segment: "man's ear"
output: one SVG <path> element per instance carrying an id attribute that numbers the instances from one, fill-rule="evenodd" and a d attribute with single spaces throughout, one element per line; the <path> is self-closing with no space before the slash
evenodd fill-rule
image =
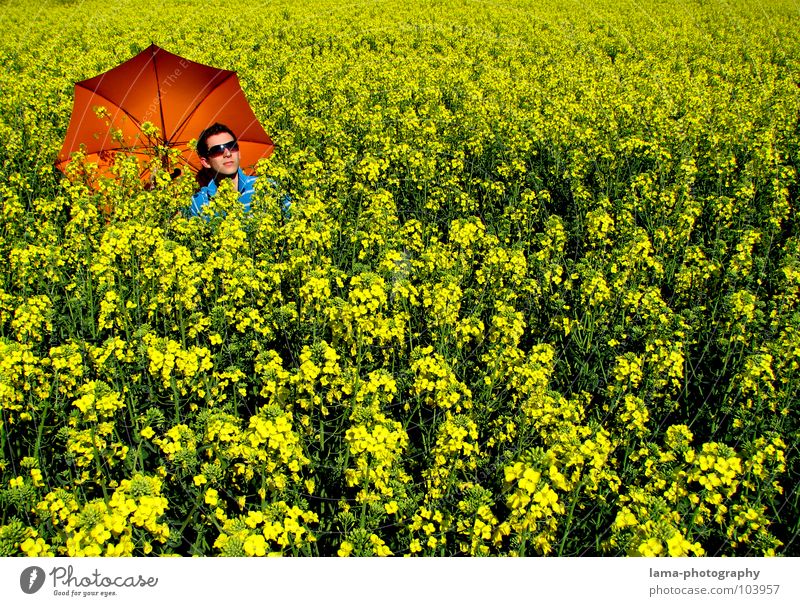
<path id="1" fill-rule="evenodd" d="M 202 166 L 207 169 L 211 168 L 211 166 L 207 159 L 201 156 L 200 157 L 200 161 Z"/>

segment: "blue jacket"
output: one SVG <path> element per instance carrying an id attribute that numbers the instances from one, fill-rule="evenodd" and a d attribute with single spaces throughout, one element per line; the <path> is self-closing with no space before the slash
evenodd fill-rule
<path id="1" fill-rule="evenodd" d="M 238 173 L 238 181 L 239 201 L 244 205 L 244 212 L 249 212 L 251 208 L 251 199 L 253 195 L 255 182 L 258 177 L 246 175 L 240 167 Z M 218 187 L 216 182 L 213 179 L 209 184 L 201 188 L 192 198 L 192 203 L 188 212 L 190 216 L 198 216 L 203 206 L 208 204 L 209 200 L 216 195 Z M 280 200 L 282 210 L 284 215 L 288 215 L 291 204 L 291 197 L 286 193 Z M 267 181 L 277 190 L 277 184 L 271 178 Z"/>
<path id="2" fill-rule="evenodd" d="M 192 203 L 189 212 L 189 216 L 196 216 L 200 214 L 202 207 L 208 204 L 209 200 L 216 195 L 218 187 L 215 181 L 211 180 L 208 185 L 201 188 L 192 198 Z M 250 212 L 250 203 L 254 190 L 255 176 L 247 176 L 240 167 L 238 173 L 238 181 L 239 201 L 243 203 L 245 212 Z"/>

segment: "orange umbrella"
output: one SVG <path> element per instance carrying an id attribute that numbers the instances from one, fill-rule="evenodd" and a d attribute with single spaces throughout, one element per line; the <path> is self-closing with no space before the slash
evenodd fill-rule
<path id="1" fill-rule="evenodd" d="M 147 180 L 150 176 L 146 162 L 160 155 L 164 168 L 175 169 L 175 163 L 168 167 L 167 148 L 177 148 L 180 153 L 176 168 L 196 172 L 202 168 L 196 152 L 187 144 L 215 121 L 227 125 L 237 136 L 240 146 L 243 169 L 251 175 L 258 159 L 270 155 L 275 146 L 256 118 L 245 97 L 235 72 L 211 67 L 191 61 L 152 45 L 139 54 L 109 71 L 76 84 L 73 110 L 64 143 L 55 166 L 64 171 L 71 155 L 85 145 L 87 161 L 97 163 L 101 173 L 107 174 L 116 153 L 134 154 L 141 157 L 141 178 Z M 148 122 L 158 129 L 158 133 L 145 126 Z"/>

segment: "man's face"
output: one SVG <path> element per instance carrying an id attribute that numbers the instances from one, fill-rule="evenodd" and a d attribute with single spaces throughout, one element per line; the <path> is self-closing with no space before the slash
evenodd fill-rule
<path id="1" fill-rule="evenodd" d="M 209 151 L 209 156 L 205 158 L 200 158 L 201 164 L 206 168 L 221 176 L 232 177 L 237 174 L 240 164 L 240 157 L 238 149 L 226 149 L 214 148 L 217 146 L 235 141 L 234 137 L 228 133 L 220 133 L 208 137 L 206 140 Z"/>

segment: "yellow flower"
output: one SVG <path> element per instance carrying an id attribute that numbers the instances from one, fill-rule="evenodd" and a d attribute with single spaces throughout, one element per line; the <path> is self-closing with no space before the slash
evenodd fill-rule
<path id="1" fill-rule="evenodd" d="M 32 538 L 34 537 L 29 537 L 20 544 L 20 548 L 25 555 L 29 557 L 34 557 L 53 556 L 50 546 L 40 537 Z"/>
<path id="2" fill-rule="evenodd" d="M 658 539 L 654 538 L 649 538 L 646 542 L 641 544 L 638 549 L 639 553 L 643 556 L 648 557 L 652 557 L 657 556 L 662 554 L 664 549 L 662 543 Z"/>
<path id="3" fill-rule="evenodd" d="M 245 541 L 244 546 L 245 553 L 249 556 L 264 556 L 266 553 L 267 544 L 263 535 L 249 535 Z"/>
<path id="4" fill-rule="evenodd" d="M 214 488 L 210 488 L 206 491 L 204 500 L 206 504 L 210 505 L 212 507 L 216 507 L 219 501 L 218 495 L 218 491 Z"/>
<path id="5" fill-rule="evenodd" d="M 343 541 L 337 553 L 339 557 L 348 557 L 352 552 L 354 547 L 351 543 L 347 541 Z"/>

